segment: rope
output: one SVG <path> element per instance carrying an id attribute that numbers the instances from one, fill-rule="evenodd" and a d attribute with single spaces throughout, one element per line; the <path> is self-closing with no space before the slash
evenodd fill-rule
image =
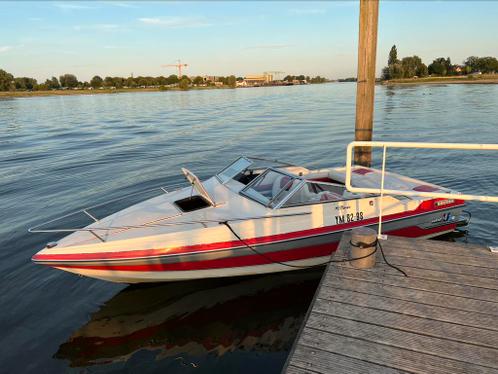
<path id="1" fill-rule="evenodd" d="M 366 255 L 359 257 L 349 259 L 329 260 L 320 264 L 300 266 L 301 265 L 294 265 L 272 259 L 265 254 L 260 252 L 250 245 L 237 234 L 227 221 L 223 221 L 219 223 L 226 226 L 239 241 L 252 251 L 258 255 L 266 259 L 267 261 L 285 266 L 293 268 L 304 269 L 319 267 L 332 263 L 342 263 L 354 261 L 366 258 L 371 256 L 376 253 L 379 247 L 384 260 L 387 265 L 402 273 L 405 277 L 409 277 L 404 271 L 388 262 L 385 256 L 382 246 L 377 238 L 373 243 L 363 243 L 361 242 L 354 244 L 350 241 L 350 244 L 356 246 L 360 248 L 367 248 L 375 246 L 375 249 L 370 253 Z"/>
<path id="2" fill-rule="evenodd" d="M 381 244 L 378 240 L 378 244 L 380 248 L 382 256 L 386 264 L 392 268 L 400 272 L 406 277 L 408 277 L 407 273 L 403 271 L 403 270 L 396 266 L 388 262 L 384 254 L 384 252 Z"/>
<path id="3" fill-rule="evenodd" d="M 330 263 L 343 263 L 363 259 L 371 256 L 375 254 L 378 248 L 376 244 L 378 243 L 377 238 L 374 243 L 369 244 L 363 243 L 358 243 L 365 246 L 361 248 L 366 248 L 370 247 L 375 246 L 375 249 L 370 253 L 364 256 L 348 259 L 333 260 L 329 260 L 320 264 L 300 266 L 301 265 L 294 265 L 272 259 L 265 254 L 260 252 L 250 245 L 237 234 L 229 224 L 227 221 L 219 222 L 226 226 L 234 235 L 234 236 L 248 248 L 258 255 L 266 259 L 267 261 L 285 266 L 293 268 L 306 269 L 317 267 L 321 267 Z"/>

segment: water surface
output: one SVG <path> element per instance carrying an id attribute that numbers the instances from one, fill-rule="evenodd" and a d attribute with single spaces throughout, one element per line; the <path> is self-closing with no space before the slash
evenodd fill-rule
<path id="1" fill-rule="evenodd" d="M 240 154 L 277 158 L 313 167 L 343 165 L 346 145 L 353 139 L 355 84 L 326 84 L 305 86 L 180 92 L 137 93 L 87 96 L 63 96 L 0 100 L 0 326 L 0 367 L 6 372 L 153 372 L 159 370 L 170 372 L 231 372 L 280 371 L 320 276 L 319 270 L 266 276 L 131 287 L 83 278 L 32 264 L 29 258 L 48 241 L 57 239 L 57 235 L 27 234 L 27 227 L 79 208 L 139 190 L 181 181 L 180 167 L 187 167 L 202 177 L 211 175 Z M 498 143 L 498 85 L 428 85 L 404 87 L 377 87 L 374 138 L 378 140 L 409 141 Z M 471 154 L 454 151 L 395 151 L 388 159 L 388 169 L 473 194 L 497 194 L 498 164 L 493 153 L 475 152 Z M 469 203 L 473 217 L 468 236 L 469 241 L 487 244 L 496 243 L 498 220 L 496 205 Z"/>

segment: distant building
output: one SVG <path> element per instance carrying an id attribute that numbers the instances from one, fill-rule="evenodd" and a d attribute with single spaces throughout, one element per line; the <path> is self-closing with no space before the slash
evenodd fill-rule
<path id="1" fill-rule="evenodd" d="M 271 74 L 263 74 L 261 75 L 249 75 L 244 78 L 244 82 L 245 81 L 247 85 L 259 85 L 268 84 L 273 81 L 273 75 Z"/>
<path id="2" fill-rule="evenodd" d="M 204 82 L 210 82 L 208 81 L 215 83 L 213 82 L 218 82 L 219 78 L 218 76 L 211 76 L 205 75 L 201 78 L 203 78 Z"/>

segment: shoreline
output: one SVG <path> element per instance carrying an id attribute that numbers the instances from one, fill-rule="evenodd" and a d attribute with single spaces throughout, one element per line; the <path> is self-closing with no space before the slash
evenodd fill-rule
<path id="1" fill-rule="evenodd" d="M 440 77 L 418 78 L 397 79 L 386 81 L 379 82 L 382 85 L 388 86 L 403 85 L 410 85 L 433 84 L 498 84 L 498 75 L 483 75 L 485 76 L 471 77 L 467 76 L 451 77 Z"/>
<path id="2" fill-rule="evenodd" d="M 187 90 L 183 90 L 177 87 L 173 87 L 165 89 L 163 88 L 157 87 L 155 88 L 137 88 L 115 89 L 102 89 L 86 90 L 88 89 L 74 90 L 69 89 L 63 90 L 54 90 L 32 91 L 0 91 L 0 98 L 33 97 L 60 96 L 85 95 L 114 94 L 125 93 L 163 92 L 172 91 L 208 90 L 225 89 L 234 89 L 231 87 L 194 87 Z"/>
<path id="3" fill-rule="evenodd" d="M 182 89 L 178 87 L 161 87 L 139 88 L 103 89 L 95 89 L 91 90 L 85 89 L 46 90 L 32 91 L 0 91 L 0 99 L 5 98 L 18 98 L 35 97 L 58 96 L 85 95 L 111 94 L 128 93 L 158 92 L 179 91 L 192 91 L 215 90 L 238 89 L 269 87 L 286 87 L 289 85 L 267 85 L 263 86 L 241 87 L 219 86 L 196 86 L 186 89 Z M 331 82 L 325 82 L 321 83 L 312 83 L 315 84 L 320 84 L 333 83 Z"/>

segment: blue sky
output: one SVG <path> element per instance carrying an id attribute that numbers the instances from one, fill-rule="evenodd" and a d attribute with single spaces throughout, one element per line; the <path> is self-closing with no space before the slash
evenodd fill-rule
<path id="1" fill-rule="evenodd" d="M 274 70 L 291 74 L 322 75 L 333 79 L 356 75 L 356 57 L 359 3 L 355 1 L 289 2 L 237 2 L 233 1 L 211 2 L 146 2 L 100 1 L 82 2 L 72 1 L 32 2 L 0 2 L 0 68 L 18 76 L 30 76 L 42 80 L 65 73 L 75 73 L 80 80 L 88 80 L 95 74 L 106 76 L 168 75 L 176 72 L 171 68 L 161 68 L 162 64 L 174 63 L 179 58 L 190 65 L 185 72 L 190 75 L 235 75 L 240 76 Z M 427 64 L 438 56 L 450 56 L 453 62 L 461 62 L 469 55 L 498 56 L 498 2 L 400 1 L 380 1 L 377 72 L 385 65 L 390 47 L 396 43 L 399 56 L 418 54 Z"/>

